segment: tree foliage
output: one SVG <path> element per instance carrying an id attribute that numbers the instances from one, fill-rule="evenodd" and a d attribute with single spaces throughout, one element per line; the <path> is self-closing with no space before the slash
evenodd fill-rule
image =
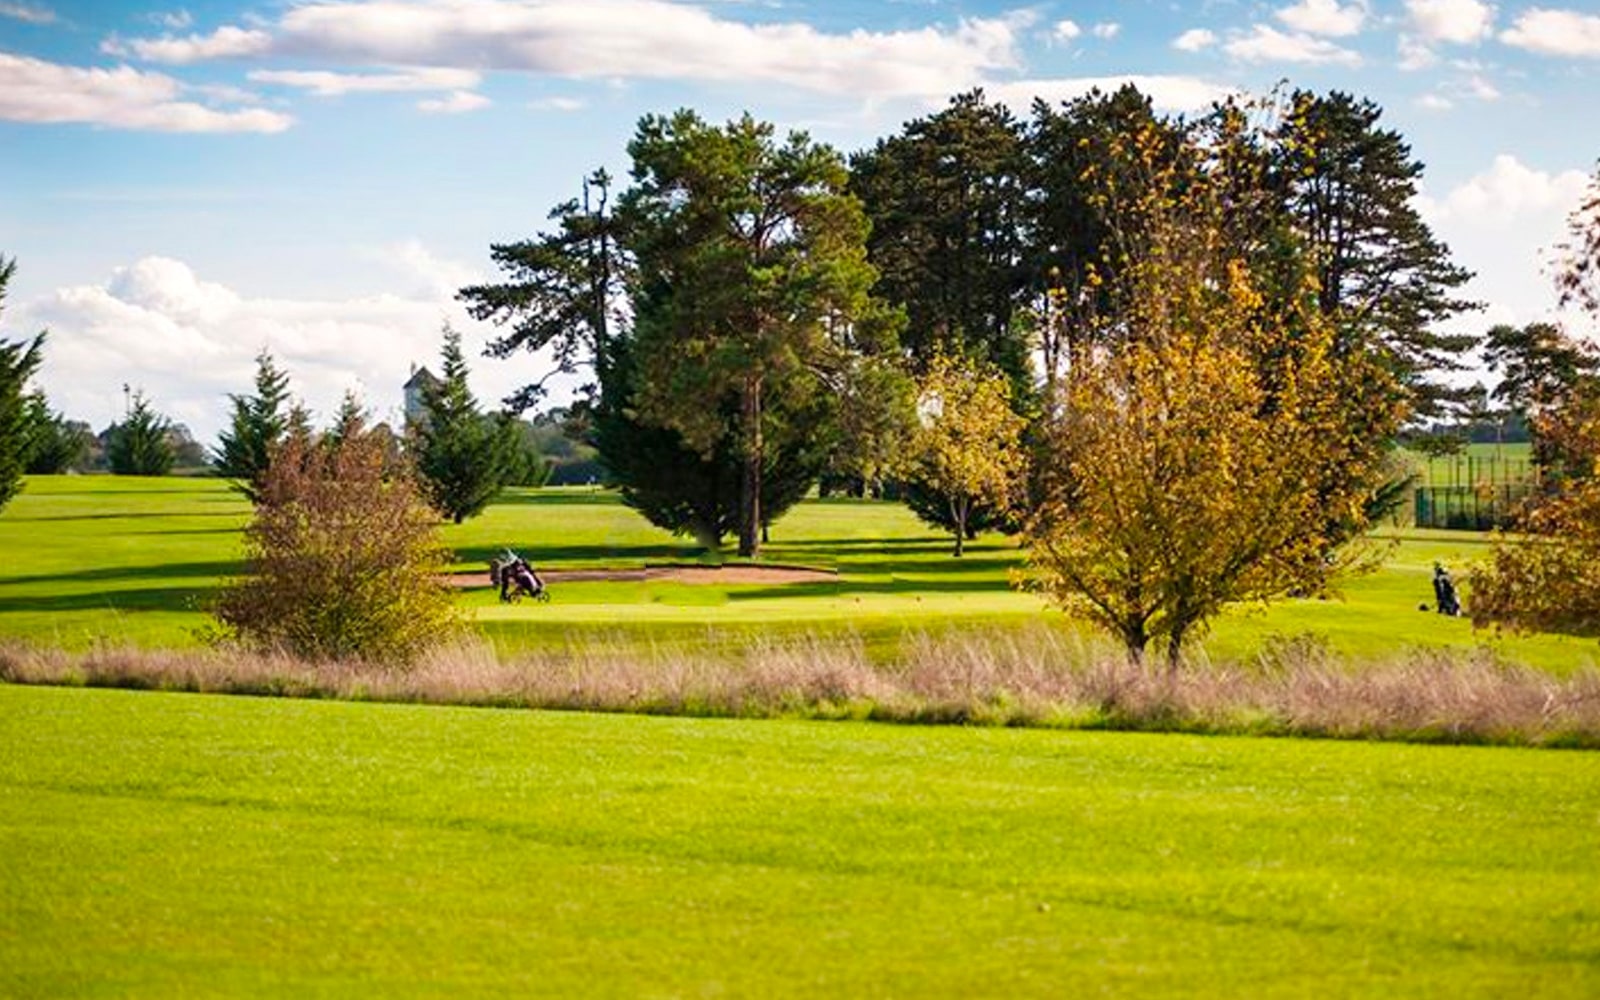
<path id="1" fill-rule="evenodd" d="M 33 393 L 26 399 L 28 448 L 27 473 L 38 475 L 51 475 L 64 473 L 82 462 L 88 454 L 92 437 L 84 423 L 67 420 L 64 414 L 50 410 L 46 397 L 41 393 Z"/>
<path id="2" fill-rule="evenodd" d="M 13 342 L 0 340 L 0 509 L 4 508 L 22 488 L 22 478 L 33 449 L 30 420 L 25 390 L 27 383 L 42 362 L 42 350 L 45 336 L 42 332 L 30 342 Z M 0 256 L 0 311 L 3 311 L 6 289 L 15 270 L 15 260 Z"/>
<path id="3" fill-rule="evenodd" d="M 1229 155 L 1253 136 L 1227 119 L 1191 157 L 1173 163 L 1160 133 L 1141 129 L 1112 148 L 1123 162 L 1104 190 L 1108 261 L 1092 322 L 1099 328 L 1084 337 L 1058 409 L 1048 417 L 1041 480 L 1046 494 L 1029 527 L 1030 560 L 1046 593 L 1063 608 L 1113 632 L 1135 658 L 1153 641 L 1164 641 L 1169 663 L 1176 666 L 1185 643 L 1227 604 L 1320 590 L 1340 563 L 1333 549 L 1365 524 L 1365 506 L 1382 481 L 1383 446 L 1402 413 L 1383 371 L 1365 353 L 1341 353 L 1306 256 L 1296 292 L 1284 293 L 1285 261 L 1261 264 L 1253 246 L 1241 245 L 1233 214 L 1252 210 L 1247 198 L 1269 198 L 1251 157 Z M 1121 175 L 1142 177 L 1132 190 L 1116 181 Z"/>
<path id="4" fill-rule="evenodd" d="M 836 152 L 796 132 L 779 141 L 772 127 L 747 115 L 722 127 L 708 125 L 692 112 L 681 111 L 670 117 L 646 116 L 629 146 L 635 183 L 623 199 L 638 270 L 631 345 L 631 404 L 641 422 L 676 432 L 687 447 L 709 460 L 721 449 L 730 449 L 741 462 L 737 551 L 747 557 L 756 555 L 767 516 L 761 510 L 763 476 L 774 454 L 774 440 L 805 437 L 786 417 L 806 409 L 855 339 L 870 332 L 872 270 L 865 257 L 867 223 L 858 201 L 845 192 L 846 168 Z"/>
<path id="5" fill-rule="evenodd" d="M 310 435 L 290 435 L 275 449 L 262 481 L 254 519 L 245 531 L 247 576 L 225 589 L 215 613 L 230 637 L 251 647 L 321 660 L 353 660 L 403 665 L 427 648 L 453 637 L 461 624 L 448 591 L 436 575 L 452 558 L 438 541 L 436 515 L 427 507 L 412 470 L 392 463 L 384 439 L 361 426 L 349 426 L 341 437 L 314 441 Z"/>
<path id="6" fill-rule="evenodd" d="M 1021 440 L 1026 421 L 1012 409 L 1008 381 L 998 366 L 935 355 L 918 384 L 918 405 L 922 423 L 912 438 L 907 475 L 938 513 L 930 521 L 954 534 L 954 556 L 963 556 L 965 540 L 975 533 L 974 511 L 987 519 L 1001 517 L 1023 497 L 1028 459 Z"/>
<path id="7" fill-rule="evenodd" d="M 167 475 L 175 463 L 176 455 L 169 433 L 172 427 L 169 420 L 152 409 L 142 391 L 135 391 L 123 421 L 111 427 L 107 449 L 108 464 L 112 473 L 120 475 L 149 476 Z"/>
<path id="8" fill-rule="evenodd" d="M 1561 306 L 1576 306 L 1592 314 L 1600 315 L 1600 166 L 1597 167 L 1583 201 L 1569 216 L 1567 238 L 1557 247 L 1558 261 L 1555 277 Z"/>
<path id="9" fill-rule="evenodd" d="M 1484 363 L 1501 377 L 1493 395 L 1511 412 L 1526 421 L 1532 430 L 1534 461 L 1548 474 L 1560 474 L 1562 466 L 1582 459 L 1567 453 L 1565 444 L 1582 439 L 1560 431 L 1563 415 L 1573 410 L 1579 401 L 1600 392 L 1600 353 L 1590 344 L 1572 337 L 1552 323 L 1536 322 L 1519 327 L 1503 324 L 1491 328 L 1484 341 Z M 1557 431 L 1552 435 L 1541 432 L 1546 429 Z"/>
<path id="10" fill-rule="evenodd" d="M 443 373 L 438 385 L 424 389 L 424 417 L 412 430 L 416 447 L 416 464 L 428 497 L 438 511 L 458 524 L 482 511 L 510 480 L 517 454 L 517 434 L 509 419 L 482 414 L 467 384 L 468 371 L 461 349 L 460 334 L 446 325 L 442 355 Z"/>
<path id="11" fill-rule="evenodd" d="M 277 367 L 269 352 L 264 350 L 256 357 L 255 394 L 250 396 L 229 394 L 232 409 L 229 428 L 221 433 L 212 465 L 218 474 L 235 480 L 235 488 L 254 503 L 259 502 L 261 486 L 272 452 L 282 441 L 288 429 L 288 374 Z"/>

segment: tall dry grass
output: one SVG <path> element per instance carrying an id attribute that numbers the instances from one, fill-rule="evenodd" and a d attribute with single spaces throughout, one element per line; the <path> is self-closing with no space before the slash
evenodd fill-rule
<path id="1" fill-rule="evenodd" d="M 705 716 L 847 718 L 901 722 L 1146 730 L 1600 748 L 1600 673 L 1591 669 L 1563 677 L 1498 661 L 1485 652 L 1418 652 L 1375 663 L 1350 664 L 1305 640 L 1275 643 L 1253 661 L 1235 664 L 1191 663 L 1178 672 L 1130 663 L 1113 648 L 1059 632 L 1042 630 L 912 638 L 896 662 L 876 665 L 858 641 L 809 639 L 774 641 L 710 652 L 700 645 L 657 645 L 643 650 L 632 644 L 588 641 L 557 651 L 503 659 L 484 643 L 435 650 L 404 670 L 366 663 L 321 663 L 244 651 L 151 651 L 107 647 L 80 654 L 15 645 L 0 647 L 0 681 L 281 696 Z"/>

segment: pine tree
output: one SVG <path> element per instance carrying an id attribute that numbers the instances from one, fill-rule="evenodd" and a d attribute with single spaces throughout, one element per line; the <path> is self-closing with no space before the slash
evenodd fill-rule
<path id="1" fill-rule="evenodd" d="M 41 363 L 45 336 L 42 332 L 30 342 L 12 342 L 0 340 L 0 510 L 22 489 L 21 479 L 33 449 L 24 390 L 27 382 Z M 15 260 L 0 256 L 0 311 L 2 311 L 7 287 L 15 269 Z"/>
<path id="2" fill-rule="evenodd" d="M 67 420 L 63 414 L 51 411 L 43 393 L 33 393 L 27 399 L 30 451 L 26 472 L 35 475 L 51 475 L 63 473 L 83 459 L 88 451 L 90 436 L 84 427 Z"/>
<path id="3" fill-rule="evenodd" d="M 165 475 L 171 470 L 176 457 L 168 435 L 170 422 L 152 409 L 141 391 L 135 391 L 130 408 L 123 422 L 112 427 L 108 448 L 108 459 L 111 471 L 117 475 L 158 476 Z"/>
<path id="4" fill-rule="evenodd" d="M 213 464 L 219 474 L 236 480 L 235 487 L 253 502 L 259 502 L 261 483 L 271 460 L 273 449 L 282 442 L 288 426 L 288 419 L 283 409 L 288 400 L 288 375 L 276 367 L 270 353 L 264 350 L 256 358 L 255 394 L 251 396 L 230 394 L 232 413 L 229 429 L 220 435 L 219 444 Z"/>
<path id="5" fill-rule="evenodd" d="M 443 371 L 439 386 L 424 390 L 425 416 L 414 429 L 418 471 L 423 478 L 425 489 L 435 509 L 458 524 L 482 511 L 507 483 L 515 453 L 516 433 L 508 419 L 483 415 L 467 384 L 468 371 L 461 348 L 461 335 L 447 324 L 444 330 Z"/>

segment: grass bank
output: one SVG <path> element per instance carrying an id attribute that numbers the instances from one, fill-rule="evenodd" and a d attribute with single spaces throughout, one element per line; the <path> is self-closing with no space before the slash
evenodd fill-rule
<path id="1" fill-rule="evenodd" d="M 0 993 L 8 996 L 383 995 L 1063 996 L 1590 997 L 1600 993 L 1599 755 L 1334 742 L 601 716 L 0 686 Z"/>

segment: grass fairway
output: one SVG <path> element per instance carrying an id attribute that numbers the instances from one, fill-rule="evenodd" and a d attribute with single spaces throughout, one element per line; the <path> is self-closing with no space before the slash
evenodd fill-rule
<path id="1" fill-rule="evenodd" d="M 986 535 L 960 561 L 949 556 L 949 540 L 928 530 L 899 505 L 849 500 L 805 501 L 775 526 L 764 560 L 837 569 L 835 581 L 782 585 L 691 585 L 662 581 L 569 582 L 555 587 L 551 604 L 501 606 L 487 586 L 461 596 L 483 634 L 506 652 L 591 641 L 707 643 L 792 633 L 858 635 L 875 655 L 893 656 L 906 635 L 932 631 L 1069 626 L 1037 597 L 1014 590 L 1009 577 L 1023 559 L 1014 540 Z M 241 532 L 249 506 L 219 480 L 36 477 L 0 516 L 0 636 L 72 649 L 103 642 L 153 647 L 193 645 L 220 582 L 240 570 Z M 1442 560 L 1462 579 L 1467 564 L 1487 554 L 1487 536 L 1462 532 L 1390 530 L 1383 536 L 1394 543 L 1381 572 L 1348 582 L 1342 601 L 1288 600 L 1265 610 L 1242 608 L 1219 620 L 1204 647 L 1214 659 L 1248 659 L 1268 643 L 1308 634 L 1338 653 L 1354 659 L 1392 657 L 1415 648 L 1492 649 L 1497 655 L 1560 672 L 1600 661 L 1600 642 L 1552 636 L 1504 637 L 1474 632 L 1467 621 L 1418 612 L 1418 603 L 1431 602 L 1432 563 Z M 635 568 L 651 562 L 696 561 L 704 556 L 693 544 L 653 528 L 609 493 L 580 490 L 513 490 L 481 516 L 442 531 L 462 570 L 479 570 L 506 545 L 548 569 Z"/>
<path id="2" fill-rule="evenodd" d="M 1 996 L 426 995 L 989 995 L 1591 997 L 1600 994 L 1600 755 L 1544 751 L 825 723 L 705 721 L 0 686 L 0 978 Z"/>

